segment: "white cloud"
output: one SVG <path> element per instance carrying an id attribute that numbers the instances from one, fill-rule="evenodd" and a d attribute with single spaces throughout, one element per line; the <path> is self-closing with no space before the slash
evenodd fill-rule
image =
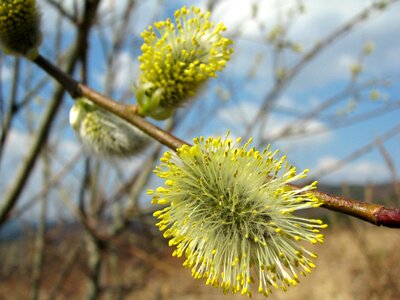
<path id="1" fill-rule="evenodd" d="M 323 169 L 323 170 L 331 168 L 338 164 L 339 160 L 338 158 L 331 156 L 327 156 L 323 157 L 319 160 L 316 168 L 319 169 Z"/>
<path id="2" fill-rule="evenodd" d="M 136 83 L 139 67 L 139 62 L 127 51 L 125 51 L 120 53 L 115 56 L 115 76 L 112 78 L 113 82 L 113 87 L 117 90 L 124 91 L 131 88 L 134 83 Z M 105 72 L 96 74 L 97 81 L 101 87 L 105 85 L 106 76 Z"/>
<path id="3" fill-rule="evenodd" d="M 127 52 L 123 52 L 117 57 L 116 64 L 118 72 L 115 81 L 116 87 L 121 89 L 125 88 L 129 88 L 137 79 L 139 68 L 139 64 L 138 60 L 134 58 Z"/>
<path id="4" fill-rule="evenodd" d="M 279 20 L 287 20 L 294 21 L 289 33 L 294 38 L 314 42 L 336 28 L 340 24 L 348 20 L 365 8 L 371 5 L 374 1 L 357 0 L 349 1 L 333 1 L 307 0 L 303 1 L 305 9 L 305 14 L 293 18 L 289 12 L 296 9 L 298 1 L 293 0 L 283 1 L 259 0 L 247 1 L 233 0 L 231 1 L 221 1 L 221 4 L 217 6 L 216 15 L 225 22 L 238 23 L 237 26 L 247 22 L 252 18 L 252 7 L 257 5 L 257 15 L 254 19 L 258 22 L 264 24 L 268 31 Z M 376 29 L 381 28 L 395 20 L 397 15 L 394 8 L 384 13 L 388 17 L 372 21 Z M 254 33 L 243 30 L 244 35 L 249 34 L 251 37 Z"/>
<path id="5" fill-rule="evenodd" d="M 230 1 L 220 1 L 215 8 L 213 12 L 213 17 L 214 19 L 225 23 L 229 30 L 233 31 L 237 31 L 241 25 L 248 20 L 251 14 L 251 5 L 250 1 L 232 0 Z"/>
<path id="6" fill-rule="evenodd" d="M 292 128 L 291 133 L 295 135 L 294 139 L 296 139 L 296 135 L 306 136 L 308 135 L 312 136 L 316 133 L 324 132 L 328 132 L 330 130 L 329 129 L 325 124 L 320 121 L 315 119 L 310 119 L 312 120 L 307 121 L 301 126 Z M 283 124 L 276 128 L 277 132 L 271 131 L 271 135 L 273 136 L 278 133 L 280 133 L 284 126 L 285 126 L 291 123 L 287 122 L 283 122 L 281 123 Z M 327 141 L 328 134 L 327 136 L 326 134 L 324 140 Z"/>
<path id="7" fill-rule="evenodd" d="M 318 148 L 323 147 L 333 141 L 334 133 L 328 129 L 324 123 L 314 119 L 310 120 L 300 127 L 295 126 L 292 132 L 293 136 L 289 135 L 284 138 L 278 138 L 282 132 L 283 129 L 290 123 L 289 119 L 283 119 L 280 117 L 275 115 L 270 118 L 265 131 L 265 137 L 274 144 L 278 144 L 281 149 L 286 153 L 290 153 L 290 157 L 300 157 L 304 158 L 305 153 L 310 152 L 318 151 Z"/>
<path id="8" fill-rule="evenodd" d="M 228 32 L 240 32 L 243 36 L 248 38 L 255 37 L 261 38 L 265 37 L 265 32 L 258 27 L 261 24 L 266 27 L 268 32 L 275 24 L 279 20 L 286 20 L 294 17 L 289 16 L 289 11 L 296 9 L 298 2 L 293 0 L 284 1 L 258 0 L 249 1 L 233 0 L 227 1 L 219 1 L 214 10 L 213 17 L 215 20 L 224 22 L 228 28 Z M 312 40 L 318 39 L 329 31 L 334 29 L 337 25 L 353 16 L 359 11 L 370 4 L 371 1 L 360 0 L 348 1 L 333 1 L 307 0 L 303 2 L 306 8 L 304 16 L 296 17 L 295 24 L 291 29 L 291 35 L 299 39 L 306 38 Z"/>
<path id="9" fill-rule="evenodd" d="M 297 104 L 296 100 L 291 97 L 287 95 L 283 95 L 282 98 L 281 96 L 277 102 L 281 106 L 287 108 L 294 108 L 298 107 L 298 102 Z"/>
<path id="10" fill-rule="evenodd" d="M 241 122 L 245 124 L 247 121 L 252 120 L 255 116 L 258 110 L 258 108 L 255 104 L 250 101 L 242 101 L 237 105 L 229 107 L 228 108 L 224 107 L 218 110 L 217 116 L 221 121 L 226 123 L 230 125 L 237 125 Z"/>
<path id="11" fill-rule="evenodd" d="M 11 129 L 7 137 L 4 151 L 3 155 L 3 159 L 1 163 L 1 169 L 8 171 L 0 173 L 0 182 L 6 185 L 9 180 L 14 177 L 21 163 L 32 145 L 33 139 L 33 135 L 19 130 Z M 80 145 L 78 144 L 76 140 L 63 139 L 62 141 L 56 143 L 57 156 L 60 160 L 65 161 L 76 155 L 81 149 Z"/>
<path id="12" fill-rule="evenodd" d="M 58 22 L 59 14 L 58 10 L 51 5 L 49 5 L 47 1 L 43 0 L 39 0 L 38 3 L 41 14 L 41 19 L 42 23 L 41 26 L 44 33 L 44 39 L 46 39 L 46 33 L 55 33 L 58 29 Z M 76 7 L 81 12 L 83 7 L 84 1 L 64 0 L 66 1 L 59 1 L 61 6 L 67 12 L 72 15 Z M 74 27 L 68 22 L 64 22 L 62 26 L 62 31 L 65 35 L 66 32 L 71 33 Z"/>
<path id="13" fill-rule="evenodd" d="M 10 66 L 7 64 L 2 64 L 1 69 L 0 79 L 2 83 L 6 82 L 7 81 L 11 78 L 12 74 L 12 70 Z"/>
<path id="14" fill-rule="evenodd" d="M 294 127 L 292 134 L 301 135 L 300 137 L 291 137 L 287 139 L 279 139 L 279 143 L 286 148 L 300 148 L 303 150 L 311 147 L 314 148 L 319 145 L 326 144 L 332 140 L 333 135 L 326 126 L 325 124 L 315 119 L 311 119 L 304 124 L 304 126 L 298 127 Z M 248 101 L 243 101 L 238 104 L 227 108 L 223 107 L 218 111 L 217 116 L 221 121 L 231 126 L 236 126 L 242 129 L 246 126 L 243 125 L 246 124 L 254 118 L 259 108 L 254 102 Z M 283 129 L 293 121 L 294 119 L 273 114 L 269 116 L 264 132 L 264 138 L 274 141 L 278 137 L 281 135 Z M 287 105 L 296 105 L 295 101 L 287 97 L 283 97 L 283 102 Z M 315 132 L 323 132 L 323 134 L 315 134 Z"/>
<path id="15" fill-rule="evenodd" d="M 1 169 L 4 171 L 0 173 L 0 183 L 5 185 L 9 179 L 13 177 L 17 168 L 22 160 L 21 157 L 23 157 L 27 149 L 29 149 L 32 143 L 32 137 L 19 131 L 15 130 L 10 130 L 6 140 L 5 147 L 4 151 L 2 155 Z M 1 187 L 4 191 L 5 186 Z M 8 172 L 4 172 L 5 169 Z"/>
<path id="16" fill-rule="evenodd" d="M 66 161 L 72 158 L 73 157 L 82 150 L 82 148 L 80 143 L 77 139 L 64 139 L 60 142 L 52 142 L 57 146 L 56 150 L 56 154 L 61 160 Z"/>
<path id="17" fill-rule="evenodd" d="M 396 36 L 399 24 L 396 12 L 398 8 L 394 4 L 389 10 L 381 13 L 358 26 L 344 37 L 337 40 L 317 56 L 299 75 L 293 86 L 294 90 L 300 91 L 317 87 L 321 87 L 330 82 L 348 80 L 349 76 L 349 64 L 356 61 L 365 42 L 371 40 L 376 44 L 376 51 L 365 60 L 365 70 L 371 75 L 386 74 L 397 70 L 400 64 L 400 58 L 392 53 L 398 53 L 400 49 L 400 41 L 389 37 Z M 370 4 L 365 1 L 348 1 L 332 2 L 312 0 L 304 2 L 309 8 L 304 16 L 296 22 L 290 35 L 304 45 L 306 49 L 314 45 L 317 41 L 326 36 Z"/>
<path id="18" fill-rule="evenodd" d="M 134 7 L 134 11 L 131 17 L 131 22 L 129 30 L 132 34 L 139 34 L 152 23 L 159 20 L 160 15 L 164 12 L 164 5 L 158 0 L 149 0 L 145 1 L 137 1 L 137 3 Z M 126 8 L 126 4 L 127 0 L 119 1 L 118 2 L 113 0 L 108 0 L 103 4 L 106 6 L 116 6 L 116 17 L 121 16 L 125 13 L 124 10 Z M 101 12 L 105 14 L 107 13 L 107 9 L 101 9 Z"/>
<path id="19" fill-rule="evenodd" d="M 213 19 L 224 23 L 228 28 L 228 33 L 236 33 L 240 32 L 242 36 L 249 38 L 260 38 L 265 33 L 260 28 L 260 24 L 264 25 L 272 23 L 275 18 L 276 14 L 283 10 L 292 7 L 295 1 L 282 1 L 260 0 L 247 1 L 237 0 L 231 0 L 229 1 L 220 1 L 216 6 L 213 12 Z M 257 7 L 257 18 L 253 17 L 254 8 Z"/>
<path id="20" fill-rule="evenodd" d="M 107 12 L 117 10 L 115 11 L 120 11 L 126 6 L 127 2 L 127 0 L 121 0 L 117 1 L 111 0 L 102 0 L 99 8 L 101 12 Z"/>
<path id="21" fill-rule="evenodd" d="M 356 184 L 377 183 L 385 182 L 390 180 L 390 173 L 386 166 L 377 162 L 373 161 L 364 160 L 350 163 L 334 171 L 330 174 L 329 174 L 317 179 L 324 182 L 337 183 L 337 184 L 345 182 Z M 316 174 L 320 171 L 328 170 L 336 166 L 341 161 L 337 158 L 332 156 L 326 156 L 319 159 L 316 166 L 313 169 Z"/>

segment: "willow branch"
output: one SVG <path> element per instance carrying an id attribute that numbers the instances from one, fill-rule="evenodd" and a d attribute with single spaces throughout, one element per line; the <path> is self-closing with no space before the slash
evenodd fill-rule
<path id="1" fill-rule="evenodd" d="M 149 122 L 137 114 L 137 105 L 127 105 L 119 103 L 91 89 L 85 85 L 76 81 L 53 65 L 42 56 L 39 56 L 34 62 L 58 81 L 69 93 L 74 98 L 81 97 L 85 97 L 100 106 L 124 119 L 131 124 L 135 126 L 162 144 L 175 151 L 178 148 L 188 143 L 174 136 Z M 313 191 L 316 196 L 324 201 L 322 207 L 352 216 L 379 226 L 383 226 L 396 228 L 400 228 L 400 211 L 396 209 L 385 208 L 384 206 L 375 204 L 370 204 L 327 194 L 319 191 Z"/>
<path id="2" fill-rule="evenodd" d="M 400 228 L 400 210 L 396 208 L 387 208 L 379 204 L 370 203 L 359 201 L 315 190 L 311 190 L 306 193 L 311 193 L 324 202 L 320 207 L 327 209 L 347 215 L 351 216 L 364 221 L 368 222 L 377 226 L 381 226 L 393 228 Z M 294 189 L 301 189 L 302 187 L 292 184 L 288 184 L 288 186 Z"/>
<path id="3" fill-rule="evenodd" d="M 34 61 L 37 65 L 47 72 L 51 76 L 57 80 L 66 90 L 70 94 L 72 98 L 84 97 L 107 110 L 124 119 L 144 132 L 156 140 L 172 149 L 176 149 L 186 143 L 184 141 L 177 138 L 142 118 L 137 113 L 137 105 L 126 105 L 115 101 L 91 89 L 85 85 L 76 81 L 72 78 L 63 72 L 57 67 L 43 57 L 39 55 Z"/>
<path id="4" fill-rule="evenodd" d="M 382 226 L 394 228 L 400 228 L 400 210 L 396 208 L 387 208 L 382 205 L 363 202 L 348 199 L 334 195 L 332 195 L 318 191 L 314 191 L 313 194 L 315 195 L 325 203 L 321 206 L 324 208 L 352 216 L 378 226 Z"/>

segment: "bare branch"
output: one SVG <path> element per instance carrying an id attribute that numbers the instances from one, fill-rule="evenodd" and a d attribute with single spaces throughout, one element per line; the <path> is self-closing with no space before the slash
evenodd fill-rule
<path id="1" fill-rule="evenodd" d="M 55 93 L 52 102 L 49 104 L 38 129 L 31 148 L 20 168 L 8 192 L 6 193 L 0 206 L 0 226 L 9 218 L 9 213 L 15 205 L 33 169 L 42 147 L 47 139 L 55 117 L 61 105 L 64 93 L 64 89 L 60 86 Z M 73 55 L 67 68 L 66 74 L 72 74 L 74 70 L 76 62 L 76 55 Z"/>
<path id="2" fill-rule="evenodd" d="M 47 299 L 49 300 L 53 300 L 57 299 L 57 295 L 59 295 L 59 290 L 61 286 L 65 281 L 71 270 L 77 259 L 82 247 L 83 247 L 83 243 L 80 243 L 72 249 L 70 251 L 66 256 L 63 264 L 59 269 L 59 275 L 57 279 L 55 280 L 51 290 Z"/>
<path id="3" fill-rule="evenodd" d="M 12 122 L 16 113 L 16 105 L 18 89 L 18 85 L 20 73 L 20 59 L 16 57 L 14 65 L 13 80 L 11 91 L 10 102 L 8 111 L 2 123 L 2 127 L 0 137 L 0 163 L 1 161 L 3 152 L 7 136 L 11 127 Z"/>
<path id="4" fill-rule="evenodd" d="M 330 195 L 326 193 L 316 191 L 313 192 L 316 196 L 324 201 L 322 207 L 331 210 L 352 216 L 378 226 L 382 226 L 394 228 L 400 228 L 400 210 L 396 208 L 387 208 L 382 205 L 367 203 L 344 198 L 338 196 Z"/>
<path id="5" fill-rule="evenodd" d="M 62 5 L 62 4 L 54 0 L 46 0 L 48 4 L 55 8 L 60 14 L 61 15 L 67 19 L 73 24 L 77 24 L 78 22 L 76 16 L 73 15 L 68 12 Z"/>
<path id="6" fill-rule="evenodd" d="M 376 138 L 376 143 L 380 152 L 384 159 L 389 170 L 391 174 L 392 180 L 392 184 L 397 198 L 397 202 L 399 205 L 400 201 L 400 182 L 398 182 L 398 176 L 394 162 L 394 160 L 386 149 L 382 141 L 378 138 L 377 140 Z"/>

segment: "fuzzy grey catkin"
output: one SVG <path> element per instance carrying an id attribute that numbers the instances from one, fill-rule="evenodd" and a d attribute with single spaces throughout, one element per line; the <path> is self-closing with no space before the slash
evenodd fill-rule
<path id="1" fill-rule="evenodd" d="M 128 157 L 139 153 L 147 147 L 151 139 L 138 129 L 124 120 L 100 107 L 85 98 L 78 98 L 70 110 L 69 119 L 71 125 L 83 143 L 85 148 L 101 156 L 118 157 Z"/>

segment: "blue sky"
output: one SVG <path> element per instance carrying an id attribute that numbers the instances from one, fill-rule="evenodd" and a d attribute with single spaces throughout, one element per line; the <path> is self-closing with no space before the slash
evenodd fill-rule
<path id="1" fill-rule="evenodd" d="M 371 19 L 331 45 L 303 69 L 288 87 L 276 100 L 275 106 L 262 133 L 264 137 L 274 136 L 285 126 L 297 118 L 292 115 L 303 115 L 339 92 L 348 84 L 350 77 L 349 67 L 357 61 L 364 44 L 370 41 L 375 45 L 375 51 L 364 60 L 364 70 L 359 79 L 360 83 L 370 80 L 387 79 L 391 81 L 391 87 L 373 87 L 381 92 L 383 98 L 372 102 L 368 97 L 370 90 L 362 92 L 358 103 L 348 115 L 350 119 L 354 116 L 393 105 L 391 111 L 370 120 L 331 130 L 332 120 L 338 120 L 338 115 L 353 105 L 351 97 L 345 98 L 307 123 L 308 130 L 325 131 L 320 134 L 311 134 L 301 137 L 273 140 L 272 147 L 279 148 L 288 156 L 288 160 L 300 169 L 307 168 L 315 172 L 333 164 L 361 147 L 399 123 L 400 112 L 398 103 L 400 99 L 400 40 L 398 36 L 400 4 L 394 4 L 389 10 L 375 15 Z M 251 121 L 273 81 L 273 58 L 271 47 L 263 42 L 270 31 L 281 21 L 289 20 L 285 15 L 297 1 L 279 1 L 255 0 L 251 1 L 225 0 L 216 5 L 212 18 L 216 22 L 223 21 L 228 28 L 227 34 L 235 40 L 235 53 L 226 70 L 215 81 L 211 82 L 190 106 L 179 111 L 179 114 L 188 114 L 185 125 L 175 133 L 180 137 L 188 140 L 199 135 L 224 135 L 229 128 L 234 136 L 242 135 L 246 124 Z M 372 2 L 363 0 L 347 1 L 334 1 L 306 0 L 304 4 L 306 9 L 304 14 L 294 18 L 287 37 L 302 46 L 304 53 L 324 37 Z M 130 90 L 137 77 L 138 69 L 137 57 L 140 45 L 140 32 L 152 22 L 172 15 L 173 10 L 186 3 L 205 7 L 207 1 L 160 1 L 150 0 L 141 2 L 132 22 L 131 37 L 125 44 L 122 51 L 115 58 L 118 63 L 118 74 L 113 78 L 115 90 L 112 96 L 118 99 Z M 383 182 L 390 178 L 390 173 L 380 152 L 376 148 L 351 163 L 331 174 L 319 179 L 326 182 L 338 183 L 345 181 L 354 183 Z M 24 155 L 30 140 L 26 122 L 22 120 L 23 114 L 13 130 L 6 151 L 7 160 L 3 162 L 0 189 L 3 189 Z M 63 112 L 57 120 L 59 129 L 52 137 L 59 147 L 55 171 L 82 149 L 72 130 L 67 125 L 68 111 L 72 103 L 68 98 L 63 107 Z M 94 30 L 91 41 L 90 64 L 92 68 L 88 84 L 102 92 L 104 85 L 104 73 L 106 66 L 98 38 L 98 32 Z M 43 1 L 39 1 L 42 9 L 44 40 L 42 51 L 45 56 L 53 58 L 52 38 L 54 38 L 56 16 L 53 9 L 43 5 Z M 400 167 L 400 134 L 383 143 L 399 173 Z M 34 122 L 41 116 L 48 91 L 53 87 L 49 85 L 32 103 L 29 112 Z M 4 93 L 8 92 L 13 58 L 4 58 L 1 76 Z M 80 181 L 81 165 L 64 181 L 72 189 Z M 106 15 L 112 5 L 122 8 L 125 1 L 108 1 L 103 1 L 101 12 Z M 302 56 L 289 51 L 282 59 L 289 68 Z M 67 33 L 63 42 L 64 48 L 74 36 L 69 23 L 63 23 L 63 30 Z M 140 157 L 129 161 L 118 162 L 119 166 L 128 166 L 131 171 L 139 164 Z M 33 193 L 39 179 L 40 163 L 28 189 Z M 35 74 L 44 74 L 24 61 L 24 65 Z M 258 7 L 256 19 L 251 18 L 254 6 Z M 73 1 L 63 1 L 67 8 Z M 114 178 L 109 184 L 122 181 Z M 250 79 L 249 72 L 254 71 Z M 134 102 L 134 97 L 127 100 Z"/>

